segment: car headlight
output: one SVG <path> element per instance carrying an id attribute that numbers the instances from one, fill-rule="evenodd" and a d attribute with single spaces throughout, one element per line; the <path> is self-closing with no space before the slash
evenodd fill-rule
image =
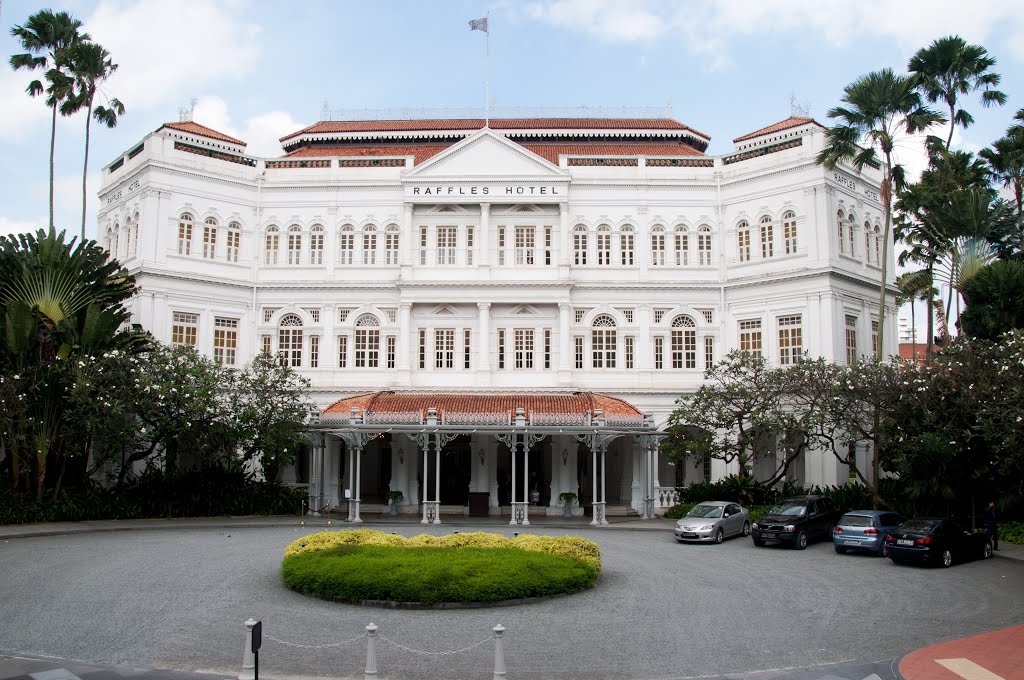
<path id="1" fill-rule="evenodd" d="M 789 525 L 785 526 L 785 531 L 788 532 L 792 533 L 796 531 L 796 527 L 793 525 Z"/>
<path id="2" fill-rule="evenodd" d="M 701 532 L 702 531 L 710 530 L 714 528 L 714 524 L 708 524 L 701 527 L 700 528 Z"/>
<path id="3" fill-rule="evenodd" d="M 756 522 L 752 524 L 752 529 L 757 530 L 759 529 L 759 525 Z"/>
<path id="4" fill-rule="evenodd" d="M 678 521 L 675 525 L 676 528 L 682 529 L 683 527 L 682 521 Z"/>

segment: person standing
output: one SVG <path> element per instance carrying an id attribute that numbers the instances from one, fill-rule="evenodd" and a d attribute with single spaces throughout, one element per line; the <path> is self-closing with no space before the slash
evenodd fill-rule
<path id="1" fill-rule="evenodd" d="M 990 500 L 983 512 L 984 523 L 986 534 L 990 543 L 992 544 L 993 550 L 999 551 L 998 542 L 997 512 L 994 500 Z"/>

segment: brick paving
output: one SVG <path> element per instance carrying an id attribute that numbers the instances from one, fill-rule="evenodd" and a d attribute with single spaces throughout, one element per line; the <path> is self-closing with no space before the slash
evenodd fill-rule
<path id="1" fill-rule="evenodd" d="M 1024 624 L 977 635 L 928 646 L 907 654 L 899 662 L 898 670 L 905 680 L 1024 680 Z"/>

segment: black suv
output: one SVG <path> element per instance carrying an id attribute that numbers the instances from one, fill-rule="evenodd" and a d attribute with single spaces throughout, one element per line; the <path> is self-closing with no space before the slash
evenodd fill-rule
<path id="1" fill-rule="evenodd" d="M 809 495 L 792 497 L 784 499 L 774 506 L 760 519 L 752 525 L 752 538 L 755 546 L 764 546 L 767 541 L 777 541 L 788 544 L 797 549 L 804 549 L 811 540 L 831 538 L 832 531 L 841 515 L 840 510 L 830 498 L 820 495 Z"/>

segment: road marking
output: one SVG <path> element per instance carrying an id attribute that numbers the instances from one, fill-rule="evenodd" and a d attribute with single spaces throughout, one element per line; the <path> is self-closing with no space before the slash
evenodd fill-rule
<path id="1" fill-rule="evenodd" d="M 952 659 L 935 659 L 936 662 L 957 675 L 966 680 L 1005 680 L 1005 679 L 968 659 L 964 658 L 954 658 Z"/>

